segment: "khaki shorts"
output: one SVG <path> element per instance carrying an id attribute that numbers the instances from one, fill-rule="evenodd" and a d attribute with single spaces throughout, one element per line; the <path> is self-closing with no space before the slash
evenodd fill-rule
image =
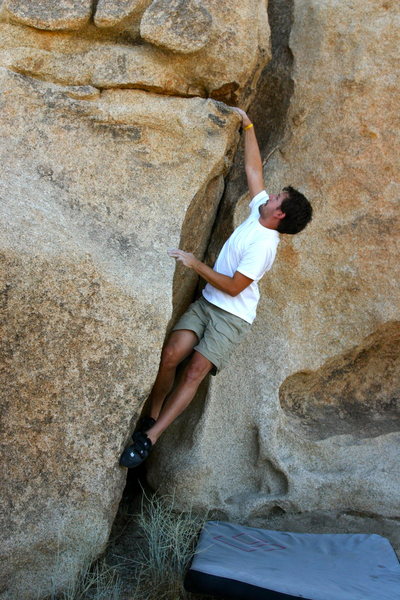
<path id="1" fill-rule="evenodd" d="M 250 329 L 251 325 L 244 320 L 210 303 L 202 296 L 200 299 L 193 303 L 174 326 L 173 331 L 185 329 L 193 331 L 199 339 L 199 343 L 193 348 L 215 365 L 210 374 L 215 375 L 228 364 L 230 356 L 237 345 Z"/>

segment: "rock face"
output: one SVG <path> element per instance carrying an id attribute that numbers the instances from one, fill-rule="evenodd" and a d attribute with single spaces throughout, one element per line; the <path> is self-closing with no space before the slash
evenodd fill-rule
<path id="1" fill-rule="evenodd" d="M 129 433 L 131 420 L 137 417 L 155 376 L 160 351 L 174 308 L 172 303 L 174 266 L 165 249 L 180 245 L 203 255 L 222 191 L 221 180 L 226 173 L 237 138 L 238 116 L 223 103 L 201 98 L 177 98 L 131 89 L 100 90 L 90 86 L 61 86 L 0 68 L 1 135 L 1 297 L 4 328 L 2 338 L 2 494 L 5 507 L 1 529 L 2 599 L 44 597 L 70 580 L 82 564 L 100 553 L 106 542 L 124 484 L 127 471 L 118 467 L 118 458 Z M 190 276 L 179 281 L 190 297 L 196 282 Z M 188 239 L 185 235 L 187 214 L 191 216 Z"/>
<path id="2" fill-rule="evenodd" d="M 302 435 L 311 439 L 321 439 L 335 435 L 349 434 L 361 439 L 378 436 L 398 430 L 400 414 L 398 399 L 400 388 L 400 322 L 391 322 L 380 327 L 360 345 L 336 357 L 331 358 L 316 371 L 296 373 L 285 380 L 280 388 L 280 404 L 287 417 L 291 417 L 294 428 L 303 429 Z"/>
<path id="3" fill-rule="evenodd" d="M 94 19 L 94 24 L 100 28 L 110 28 L 122 30 L 132 33 L 139 34 L 139 28 L 140 18 L 144 11 L 151 2 L 151 0 L 120 0 L 118 3 L 113 0 L 99 0 L 97 4 Z"/>
<path id="4" fill-rule="evenodd" d="M 269 30 L 265 0 L 249 0 L 242 4 L 195 0 L 189 3 L 166 3 L 148 0 L 101 0 L 97 2 L 6 0 L 0 3 L 0 119 L 1 303 L 4 328 L 2 339 L 2 494 L 5 507 L 1 518 L 1 600 L 41 598 L 64 587 L 83 564 L 99 555 L 107 540 L 125 481 L 126 471 L 118 467 L 118 458 L 155 377 L 165 332 L 193 295 L 197 280 L 188 270 L 177 269 L 165 250 L 178 245 L 203 257 L 238 139 L 239 117 L 220 101 L 250 103 L 260 73 L 269 58 Z"/>
<path id="5" fill-rule="evenodd" d="M 142 17 L 140 29 L 141 36 L 147 41 L 177 53 L 189 54 L 204 48 L 210 39 L 213 21 L 212 16 L 201 0 L 154 0 Z"/>
<path id="6" fill-rule="evenodd" d="M 126 473 L 117 466 L 118 457 L 153 382 L 165 333 L 194 294 L 197 278 L 168 259 L 165 248 L 178 245 L 202 258 L 206 251 L 237 140 L 238 117 L 224 103 L 238 103 L 245 108 L 252 102 L 259 77 L 270 57 L 268 25 L 265 0 L 227 1 L 100 0 L 96 2 L 3 0 L 0 4 L 1 302 L 4 330 L 2 337 L 2 493 L 5 508 L 1 525 L 1 600 L 30 600 L 60 589 L 74 577 L 80 566 L 103 550 L 120 498 Z M 386 0 L 378 4 L 332 0 L 271 0 L 269 14 L 273 25 L 274 57 L 260 79 L 259 98 L 252 109 L 264 156 L 269 191 L 292 183 L 313 200 L 316 219 L 302 235 L 282 240 L 276 265 L 264 280 L 257 322 L 225 372 L 205 382 L 192 405 L 160 440 L 149 464 L 149 480 L 161 491 L 174 491 L 182 506 L 216 508 L 223 517 L 252 521 L 273 517 L 294 528 L 293 513 L 314 512 L 320 522 L 350 522 L 379 515 L 383 534 L 398 524 L 398 400 L 399 288 L 398 259 L 398 141 L 396 3 Z M 239 156 L 228 184 L 207 256 L 212 257 L 232 227 L 245 218 L 247 202 Z M 299 527 L 312 528 L 314 519 L 303 516 Z M 258 126 L 265 106 L 265 125 Z"/>
<path id="7" fill-rule="evenodd" d="M 65 9 L 70 2 L 54 2 L 50 0 L 33 3 L 22 0 L 7 0 L 0 9 L 4 22 L 0 24 L 0 66 L 37 78 L 66 85 L 91 85 L 102 88 L 130 87 L 169 95 L 210 97 L 230 103 L 249 104 L 260 73 L 270 57 L 269 29 L 265 0 L 248 0 L 242 3 L 195 0 L 189 2 L 153 0 L 129 1 L 101 0 L 97 5 L 92 24 L 87 13 L 92 3 L 73 2 L 70 10 Z M 39 29 L 28 29 L 22 25 L 30 25 Z"/>
<path id="8" fill-rule="evenodd" d="M 5 0 L 3 4 L 5 9 L 12 19 L 23 24 L 46 30 L 70 29 L 69 30 L 79 29 L 88 23 L 92 12 L 92 0 L 39 0 L 35 2 L 26 2 L 26 0 Z"/>
<path id="9" fill-rule="evenodd" d="M 292 84 L 282 87 L 287 112 L 278 114 L 280 138 L 262 135 L 267 190 L 276 191 L 288 183 L 304 192 L 314 203 L 314 222 L 299 236 L 283 236 L 275 265 L 262 282 L 258 316 L 252 330 L 225 372 L 210 380 L 208 389 L 164 436 L 151 459 L 150 482 L 161 491 L 175 491 L 183 506 L 214 507 L 222 516 L 250 521 L 292 512 L 321 511 L 337 515 L 344 513 L 399 518 L 398 446 L 400 441 L 398 344 L 399 326 L 399 188 L 395 175 L 399 170 L 398 76 L 395 39 L 400 17 L 394 1 L 372 6 L 355 0 L 342 4 L 335 1 L 295 0 L 292 15 L 288 15 L 293 63 L 281 51 L 273 73 L 269 65 L 259 89 L 291 69 Z M 232 225 L 240 223 L 246 215 L 249 198 L 244 195 L 236 208 Z M 242 191 L 243 185 L 235 174 L 228 187 L 227 213 L 232 207 L 233 191 Z M 282 26 L 278 16 L 283 3 L 273 2 L 276 29 Z M 176 447 L 177 437 L 184 442 Z"/>

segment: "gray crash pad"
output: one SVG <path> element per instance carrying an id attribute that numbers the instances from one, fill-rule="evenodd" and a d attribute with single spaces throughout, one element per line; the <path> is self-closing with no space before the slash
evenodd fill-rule
<path id="1" fill-rule="evenodd" d="M 298 598 L 313 600 L 400 600 L 400 566 L 396 555 L 388 540 L 376 534 L 310 534 L 274 531 L 246 527 L 226 522 L 208 521 L 202 530 L 193 560 L 185 578 L 185 586 L 188 591 L 245 600 L 292 600 Z"/>

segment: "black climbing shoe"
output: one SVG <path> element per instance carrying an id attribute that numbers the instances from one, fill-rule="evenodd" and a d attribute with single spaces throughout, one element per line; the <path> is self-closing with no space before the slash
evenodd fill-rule
<path id="1" fill-rule="evenodd" d="M 142 464 L 147 457 L 148 457 L 152 447 L 152 443 L 145 433 L 139 431 L 134 433 L 132 437 L 133 443 L 125 449 L 120 458 L 119 465 L 129 468 L 134 468 Z"/>
<path id="2" fill-rule="evenodd" d="M 135 433 L 139 431 L 144 433 L 150 429 L 155 425 L 156 421 L 156 420 L 151 417 L 147 416 L 145 416 L 140 418 L 137 424 L 135 429 Z"/>

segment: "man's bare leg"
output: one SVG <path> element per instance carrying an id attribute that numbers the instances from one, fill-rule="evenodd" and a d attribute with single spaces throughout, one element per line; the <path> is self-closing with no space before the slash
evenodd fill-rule
<path id="1" fill-rule="evenodd" d="M 198 343 L 198 339 L 195 333 L 190 330 L 178 330 L 172 332 L 165 345 L 162 351 L 159 369 L 156 379 L 150 394 L 146 402 L 146 406 L 149 407 L 148 415 L 157 421 L 158 418 L 165 399 L 172 388 L 174 382 L 177 365 L 188 357 L 192 351 L 194 346 Z"/>
<path id="2" fill-rule="evenodd" d="M 213 366 L 211 362 L 202 355 L 195 351 L 187 366 L 184 370 L 180 381 L 176 388 L 167 398 L 163 404 L 157 420 L 154 426 L 145 433 L 139 431 L 133 435 L 133 444 L 125 449 L 120 458 L 119 464 L 124 467 L 131 468 L 138 467 L 147 458 L 152 446 L 161 434 L 184 409 L 186 408 L 193 398 L 201 382 Z M 166 375 L 164 380 L 160 379 L 165 385 L 159 385 L 165 393 L 166 385 L 170 380 Z M 180 350 L 182 350 L 182 345 L 178 344 Z M 180 354 L 176 351 L 175 358 Z M 187 341 L 189 336 L 185 336 Z"/>
<path id="3" fill-rule="evenodd" d="M 165 429 L 182 413 L 192 400 L 201 382 L 209 372 L 214 365 L 199 352 L 195 351 L 193 356 L 183 373 L 180 381 L 177 387 L 167 399 L 165 403 L 162 407 L 155 425 L 146 432 L 152 443 L 154 444 Z"/>

